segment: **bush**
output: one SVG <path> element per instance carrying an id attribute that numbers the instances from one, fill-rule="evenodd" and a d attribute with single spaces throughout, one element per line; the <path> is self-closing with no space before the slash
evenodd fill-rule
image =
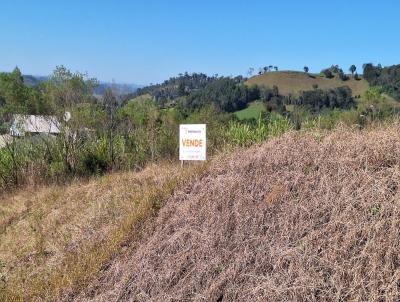
<path id="1" fill-rule="evenodd" d="M 346 86 L 336 88 L 327 90 L 317 89 L 310 90 L 302 92 L 300 96 L 296 99 L 290 99 L 289 101 L 294 105 L 300 105 L 305 107 L 309 109 L 310 111 L 315 113 L 328 108 L 331 109 L 338 108 L 345 109 L 349 109 L 355 106 L 355 102 L 352 96 L 352 92 L 350 88 Z"/>
<path id="2" fill-rule="evenodd" d="M 338 74 L 339 79 L 341 79 L 342 81 L 346 81 L 350 78 L 341 70 Z"/>
<path id="3" fill-rule="evenodd" d="M 327 78 L 330 79 L 334 77 L 333 73 L 328 69 L 325 69 L 320 72 Z"/>
<path id="4" fill-rule="evenodd" d="M 368 81 L 371 86 L 381 86 L 386 93 L 397 99 L 400 99 L 400 64 L 382 68 L 380 65 L 376 66 L 372 64 L 364 64 L 363 68 L 364 78 Z"/>
<path id="5" fill-rule="evenodd" d="M 56 161 L 51 163 L 50 162 L 48 171 L 49 177 L 57 182 L 60 181 L 65 178 L 65 173 L 66 169 L 65 165 L 63 161 Z"/>
<path id="6" fill-rule="evenodd" d="M 84 168 L 84 172 L 88 173 L 89 174 L 100 174 L 105 172 L 108 170 L 109 166 L 108 162 L 103 158 L 99 155 L 94 153 L 87 153 L 83 156 L 83 160 L 82 160 Z"/>

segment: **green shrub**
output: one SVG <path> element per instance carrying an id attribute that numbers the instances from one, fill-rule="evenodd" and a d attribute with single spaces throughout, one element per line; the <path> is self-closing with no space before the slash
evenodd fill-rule
<path id="1" fill-rule="evenodd" d="M 235 121 L 231 122 L 228 127 L 226 131 L 226 136 L 228 144 L 236 146 L 249 146 L 256 143 L 261 143 L 269 137 L 273 137 L 278 136 L 284 133 L 293 129 L 291 122 L 286 118 L 279 115 L 274 115 L 264 122 L 260 117 L 256 125 L 242 123 Z"/>
<path id="2" fill-rule="evenodd" d="M 86 153 L 83 157 L 83 164 L 84 170 L 86 173 L 93 174 L 98 174 L 106 172 L 108 170 L 109 166 L 108 162 L 98 154 L 88 152 L 90 153 Z"/>
<path id="3" fill-rule="evenodd" d="M 50 178 L 53 179 L 57 181 L 63 179 L 64 179 L 66 167 L 65 168 L 65 163 L 62 161 L 55 161 L 49 164 L 49 166 L 48 173 Z"/>

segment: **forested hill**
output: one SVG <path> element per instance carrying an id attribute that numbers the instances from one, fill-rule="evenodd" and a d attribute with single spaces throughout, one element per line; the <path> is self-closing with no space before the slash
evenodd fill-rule
<path id="1" fill-rule="evenodd" d="M 213 105 L 222 111 L 231 112 L 244 108 L 248 102 L 257 99 L 259 95 L 256 89 L 251 88 L 244 85 L 246 78 L 241 76 L 231 77 L 225 77 L 216 75 L 212 76 L 208 76 L 202 73 L 192 73 L 194 74 L 184 73 L 176 77 L 172 77 L 160 84 L 151 85 L 138 90 L 134 94 L 127 96 L 126 101 L 142 95 L 151 95 L 156 102 L 162 107 L 170 107 L 178 105 L 188 110 L 198 109 L 208 105 Z"/>
<path id="2" fill-rule="evenodd" d="M 104 82 L 100 82 L 97 87 L 94 88 L 94 93 L 97 95 L 103 95 L 106 91 L 106 90 L 110 88 L 114 90 L 120 95 L 126 95 L 134 93 L 139 88 L 143 87 L 142 85 L 125 83 L 116 83 Z"/>
<path id="3" fill-rule="evenodd" d="M 313 75 L 306 72 L 288 72 L 270 71 L 248 79 L 242 76 L 233 77 L 209 76 L 201 73 L 185 74 L 170 78 L 162 83 L 138 89 L 134 94 L 127 96 L 126 101 L 142 95 L 151 95 L 155 102 L 164 108 L 180 106 L 186 110 L 196 110 L 205 106 L 211 105 L 223 112 L 234 112 L 246 108 L 249 103 L 258 100 L 265 102 L 269 110 L 285 113 L 285 105 L 305 105 L 317 111 L 326 107 L 348 109 L 354 105 L 353 97 L 360 97 L 369 87 L 368 83 L 356 74 L 350 76 L 346 75 L 336 64 L 325 70 L 319 75 Z"/>
<path id="4" fill-rule="evenodd" d="M 158 101 L 166 103 L 171 100 L 174 100 L 180 97 L 186 96 L 196 91 L 204 88 L 210 83 L 218 79 L 218 75 L 210 76 L 203 73 L 194 73 L 190 74 L 186 72 L 184 74 L 180 74 L 176 77 L 172 77 L 162 83 L 158 84 L 152 84 L 148 86 L 138 89 L 135 93 L 131 95 L 131 98 L 142 95 L 147 94 L 151 95 Z"/>
<path id="5" fill-rule="evenodd" d="M 48 76 L 39 76 L 27 75 L 23 75 L 23 80 L 26 86 L 32 87 L 44 82 L 50 79 L 49 78 Z"/>

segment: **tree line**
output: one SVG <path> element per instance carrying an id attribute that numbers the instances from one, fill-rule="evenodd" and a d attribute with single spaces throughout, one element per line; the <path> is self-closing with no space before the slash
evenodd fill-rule
<path id="1" fill-rule="evenodd" d="M 371 86 L 380 86 L 385 92 L 393 97 L 398 100 L 400 100 L 400 65 L 394 65 L 386 67 L 382 67 L 379 63 L 376 67 L 372 63 L 368 63 L 363 65 L 363 75 L 364 79 L 368 81 Z"/>

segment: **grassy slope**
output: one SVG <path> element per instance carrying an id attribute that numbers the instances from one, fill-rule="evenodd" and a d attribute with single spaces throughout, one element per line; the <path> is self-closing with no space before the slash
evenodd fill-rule
<path id="1" fill-rule="evenodd" d="M 250 85 L 252 84 L 263 85 L 269 87 L 278 86 L 280 92 L 284 95 L 293 94 L 297 94 L 301 91 L 313 89 L 313 85 L 318 85 L 319 88 L 324 89 L 332 88 L 346 85 L 352 89 L 354 95 L 361 95 L 368 89 L 369 85 L 364 79 L 357 81 L 353 79 L 350 79 L 346 81 L 342 81 L 336 78 L 330 79 L 325 78 L 318 75 L 314 75 L 314 78 L 307 74 L 302 72 L 286 71 L 280 71 L 278 72 L 271 72 L 250 78 L 246 83 Z"/>
<path id="2" fill-rule="evenodd" d="M 192 166 L 183 172 L 178 165 L 172 164 L 151 165 L 141 172 L 133 172 L 119 173 L 103 176 L 85 183 L 81 182 L 66 186 L 53 186 L 36 189 L 27 189 L 8 196 L 2 196 L 0 200 L 0 301 L 45 301 L 71 289 L 77 290 L 97 274 L 101 267 L 111 259 L 128 242 L 132 243 L 141 236 L 141 225 L 152 217 L 160 208 L 165 200 L 169 198 L 177 186 L 181 186 L 190 181 L 191 177 L 201 170 L 203 166 Z"/>
<path id="3" fill-rule="evenodd" d="M 247 119 L 251 119 L 253 118 L 257 119 L 259 118 L 261 113 L 265 111 L 265 107 L 263 103 L 258 101 L 257 101 L 249 104 L 247 108 L 243 109 L 244 110 L 237 111 L 234 113 L 239 120 Z"/>

